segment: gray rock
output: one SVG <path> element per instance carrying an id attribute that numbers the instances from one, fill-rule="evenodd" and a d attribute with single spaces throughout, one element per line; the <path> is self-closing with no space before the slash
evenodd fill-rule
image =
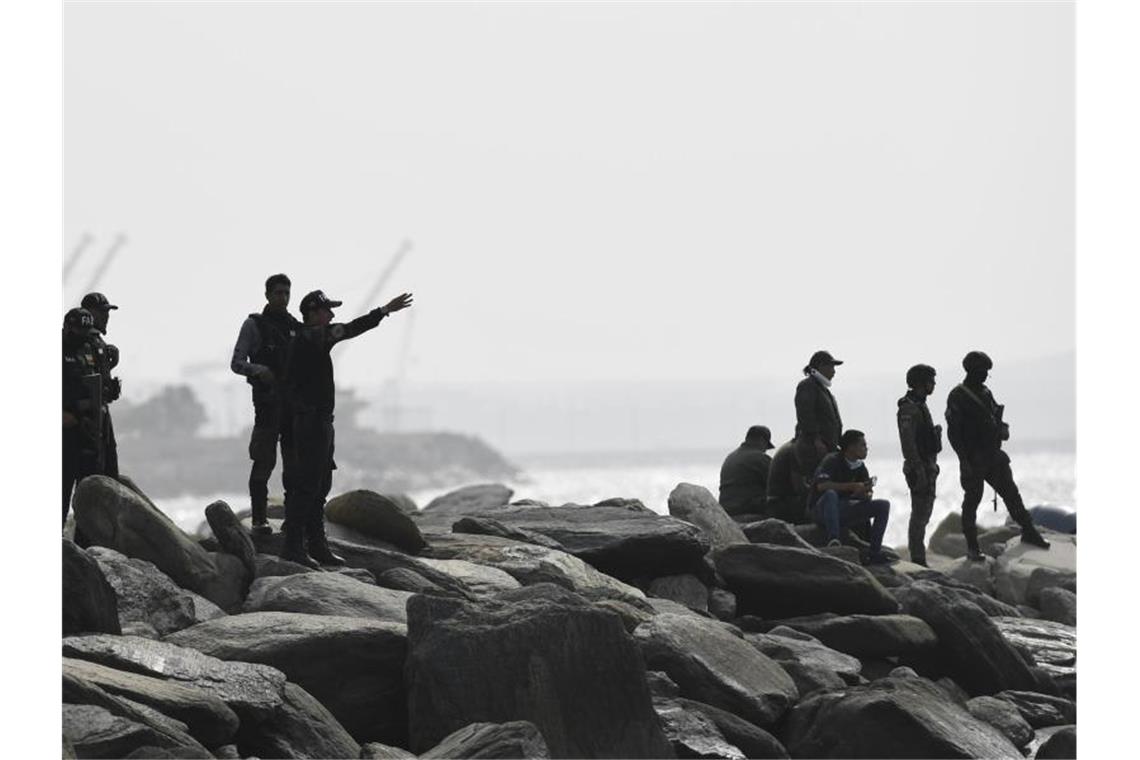
<path id="1" fill-rule="evenodd" d="M 751 544 L 727 547 L 714 553 L 716 568 L 737 598 L 738 612 L 776 618 L 815 614 L 820 612 L 888 614 L 898 611 L 898 603 L 875 578 L 862 567 L 809 550 L 766 544 Z"/>
<path id="2" fill-rule="evenodd" d="M 1075 628 L 1057 622 L 1028 618 L 994 617 L 993 621 L 1007 642 L 1014 647 L 1030 653 L 1037 666 L 1041 668 L 1063 693 L 1075 694 L 1077 646 Z M 1021 688 L 1039 691 L 1026 686 Z"/>
<path id="3" fill-rule="evenodd" d="M 380 573 L 377 579 L 378 586 L 386 588 L 414 593 L 421 593 L 447 596 L 454 595 L 451 591 L 428 580 L 423 576 L 413 570 L 402 568 L 393 568 Z"/>
<path id="4" fill-rule="evenodd" d="M 906 666 L 901 666 L 894 668 L 889 672 L 887 677 L 894 678 L 914 678 L 919 677 L 917 673 L 913 668 Z"/>
<path id="5" fill-rule="evenodd" d="M 241 760 L 241 756 L 236 746 L 232 744 L 220 746 L 214 750 L 214 757 L 220 760 Z"/>
<path id="6" fill-rule="evenodd" d="M 256 550 L 250 536 L 226 502 L 217 500 L 206 507 L 205 514 L 208 524 L 222 551 L 237 557 L 245 568 L 247 581 L 252 580 L 256 573 Z"/>
<path id="7" fill-rule="evenodd" d="M 1077 620 L 1077 601 L 1076 594 L 1063 588 L 1055 587 L 1041 589 L 1039 594 L 1040 616 L 1047 620 L 1075 627 Z"/>
<path id="8" fill-rule="evenodd" d="M 1021 615 L 1017 608 L 998 600 L 987 594 L 980 591 L 974 586 L 949 577 L 938 571 L 924 569 L 910 574 L 912 581 L 927 581 L 943 587 L 944 591 L 964 601 L 968 601 L 979 607 L 990 617 L 1003 616 L 1009 616 L 1016 617 Z M 892 589 L 893 596 L 902 603 L 910 584 Z"/>
<path id="9" fill-rule="evenodd" d="M 217 605 L 200 595 L 190 591 L 185 591 L 185 594 L 192 603 L 195 624 L 208 621 L 220 617 L 225 616 L 227 613 Z"/>
<path id="10" fill-rule="evenodd" d="M 967 708 L 974 717 L 998 729 L 1004 735 L 1019 749 L 1026 747 L 1034 736 L 1034 731 L 1013 705 L 1006 701 L 988 696 L 972 698 L 967 704 Z"/>
<path id="11" fill-rule="evenodd" d="M 772 544 L 810 550 L 815 548 L 808 541 L 804 540 L 791 524 L 776 518 L 769 518 L 743 525 L 742 529 L 749 541 L 756 543 Z"/>
<path id="12" fill-rule="evenodd" d="M 415 553 L 427 545 L 416 523 L 405 509 L 394 500 L 375 492 L 366 490 L 354 490 L 339 495 L 328 501 L 325 507 L 325 515 L 329 521 L 343 525 L 365 534 L 388 542 L 408 552 Z"/>
<path id="13" fill-rule="evenodd" d="M 411 592 L 393 590 L 363 583 L 339 573 L 316 572 L 310 573 L 257 579 L 251 587 L 244 605 L 244 612 L 274 611 L 306 613 L 320 615 L 367 618 L 402 623 L 407 623 L 405 607 Z"/>
<path id="14" fill-rule="evenodd" d="M 457 582 L 476 596 L 492 595 L 519 588 L 521 584 L 510 574 L 493 566 L 476 563 L 461 559 L 439 559 L 423 557 L 418 560 L 421 566 L 443 574 Z"/>
<path id="15" fill-rule="evenodd" d="M 723 758 L 727 760 L 744 760 L 745 756 L 741 750 L 728 742 L 713 721 L 700 712 L 689 710 L 677 700 L 669 699 L 654 699 L 654 707 L 666 736 L 670 742 L 677 757 L 686 758 Z"/>
<path id="16" fill-rule="evenodd" d="M 953 561 L 941 569 L 945 574 L 954 579 L 975 587 L 978 591 L 992 596 L 994 592 L 993 573 L 996 562 L 987 556 L 983 562 L 973 561 L 966 557 L 962 557 Z"/>
<path id="17" fill-rule="evenodd" d="M 1037 681 L 1025 661 L 1007 641 L 994 621 L 977 606 L 953 595 L 942 587 L 926 581 L 916 581 L 907 588 L 903 611 L 925 621 L 938 636 L 941 653 L 947 664 L 947 669 L 964 688 L 974 696 L 992 694 L 1007 689 L 1032 689 Z"/>
<path id="18" fill-rule="evenodd" d="M 68 637 L 63 640 L 63 653 L 65 657 L 92 662 L 119 670 L 145 675 L 196 688 L 223 701 L 244 721 L 258 721 L 270 717 L 281 703 L 286 675 L 271 667 L 243 662 L 227 662 L 205 655 L 194 649 L 184 648 L 168 643 L 128 636 L 119 637 L 104 634 Z"/>
<path id="19" fill-rule="evenodd" d="M 1075 594 L 1077 586 L 1076 579 L 1076 573 L 1047 567 L 1038 567 L 1031 572 L 1025 588 L 1026 603 L 1034 606 L 1040 604 L 1040 593 L 1047 588 L 1060 588 L 1071 592 Z"/>
<path id="20" fill-rule="evenodd" d="M 781 666 L 795 682 L 801 697 L 820 689 L 839 689 L 859 682 L 862 665 L 858 659 L 825 646 L 816 639 L 786 627 L 776 627 L 768 634 L 745 633 L 745 640 Z"/>
<path id="21" fill-rule="evenodd" d="M 116 594 L 97 562 L 69 539 L 62 538 L 62 594 L 63 634 L 94 632 L 121 633 Z"/>
<path id="22" fill-rule="evenodd" d="M 422 752 L 434 746 L 450 733 L 472 723 L 528 720 L 538 727 L 555 757 L 665 757 L 671 752 L 653 711 L 640 654 L 615 614 L 598 609 L 584 599 L 521 598 L 509 603 L 489 599 L 474 603 L 417 594 L 409 602 L 408 710 L 411 750 Z"/>
<path id="23" fill-rule="evenodd" d="M 403 749 L 397 747 L 393 747 L 379 743 L 368 743 L 361 746 L 360 760 L 415 760 L 418 756 Z"/>
<path id="24" fill-rule="evenodd" d="M 735 595 L 731 592 L 724 589 L 716 588 L 709 589 L 708 602 L 708 608 L 710 613 L 715 617 L 724 621 L 730 621 L 737 617 L 737 604 Z"/>
<path id="25" fill-rule="evenodd" d="M 831 649 L 858 658 L 919 657 L 932 653 L 938 645 L 938 638 L 930 626 L 914 616 L 897 614 L 887 615 L 853 615 L 841 616 L 826 613 L 817 615 L 765 621 L 758 626 L 772 633 L 781 626 L 806 634 Z"/>
<path id="26" fill-rule="evenodd" d="M 792 709 L 786 724 L 786 746 L 793 757 L 1007 758 L 1018 759 L 1022 754 L 999 731 L 975 718 L 965 709 L 949 698 L 938 686 L 923 678 L 888 678 L 839 692 L 819 692 L 803 700 Z"/>
<path id="27" fill-rule="evenodd" d="M 661 671 L 648 670 L 646 674 L 646 678 L 651 694 L 655 700 L 661 698 L 668 699 L 680 696 L 680 687 L 665 673 Z"/>
<path id="28" fill-rule="evenodd" d="M 770 733 L 738 716 L 714 706 L 681 697 L 675 700 L 687 710 L 701 714 L 713 722 L 727 742 L 738 749 L 748 758 L 758 759 L 771 758 L 789 758 L 788 753 L 781 743 Z"/>
<path id="29" fill-rule="evenodd" d="M 713 549 L 717 549 L 737 544 L 747 544 L 748 540 L 739 524 L 731 518 L 708 489 L 701 486 L 687 483 L 679 483 L 668 496 L 668 510 L 671 515 L 697 526 L 708 538 Z"/>
<path id="30" fill-rule="evenodd" d="M 86 661 L 64 658 L 63 673 L 86 681 L 111 694 L 121 696 L 148 706 L 185 724 L 190 735 L 207 747 L 227 743 L 233 736 L 239 724 L 237 715 L 219 698 L 198 688 L 157 678 L 119 670 Z"/>
<path id="31" fill-rule="evenodd" d="M 970 695 L 955 681 L 949 677 L 942 677 L 936 681 L 936 684 L 955 701 L 961 705 L 966 706 L 970 699 Z"/>
<path id="32" fill-rule="evenodd" d="M 147 746 L 163 746 L 155 743 L 162 741 L 149 727 L 108 711 L 104 708 L 93 705 L 64 704 L 62 710 L 62 725 L 63 737 L 71 746 L 74 752 L 73 756 L 86 758 L 93 757 L 125 757 L 137 748 Z M 204 754 L 187 755 L 193 757 L 212 758 L 211 754 L 203 749 Z"/>
<path id="33" fill-rule="evenodd" d="M 189 628 L 166 637 L 170 643 L 193 648 L 222 660 L 261 663 L 275 667 L 321 702 L 358 742 L 375 741 L 401 746 L 406 744 L 406 705 L 403 670 L 407 649 L 406 626 L 397 623 L 359 618 L 323 616 L 286 612 L 257 612 L 228 616 Z"/>
<path id="34" fill-rule="evenodd" d="M 450 758 L 465 759 L 515 758 L 522 759 L 531 758 L 542 759 L 551 757 L 544 738 L 536 726 L 528 721 L 522 720 L 502 723 L 473 723 L 457 730 L 446 737 L 437 745 L 419 756 L 425 760 Z"/>
<path id="35" fill-rule="evenodd" d="M 559 542 L 540 533 L 520 528 L 515 528 L 504 524 L 499 521 L 489 517 L 466 516 L 461 518 L 452 525 L 452 533 L 459 533 L 496 536 L 532 544 L 562 551 L 563 547 Z"/>
<path id="36" fill-rule="evenodd" d="M 470 515 L 499 510 L 508 504 L 514 491 L 501 484 L 483 484 L 467 486 L 437 497 L 422 508 L 421 515 L 445 515 L 449 516 Z"/>
<path id="37" fill-rule="evenodd" d="M 623 508 L 632 511 L 652 514 L 656 514 L 653 510 L 647 507 L 640 499 L 624 497 L 611 497 L 597 502 L 592 506 L 605 507 L 610 506 Z M 542 506 L 550 506 L 543 503 Z"/>
<path id="38" fill-rule="evenodd" d="M 255 557 L 255 578 L 287 576 L 305 573 L 321 572 L 297 563 L 286 560 L 275 554 L 257 553 Z"/>
<path id="39" fill-rule="evenodd" d="M 268 758 L 357 758 L 361 756 L 361 747 L 325 707 L 304 689 L 293 683 L 285 683 L 282 702 L 268 719 L 255 723 L 243 723 L 239 735 L 240 744 L 244 751 L 254 756 Z"/>
<path id="40" fill-rule="evenodd" d="M 1045 760 L 1062 759 L 1071 760 L 1076 758 L 1077 742 L 1076 725 L 1062 727 L 1041 743 L 1034 757 L 1038 760 Z"/>
<path id="41" fill-rule="evenodd" d="M 227 611 L 238 608 L 244 595 L 245 569 L 240 560 L 228 554 L 207 552 L 147 500 L 113 479 L 103 476 L 91 476 L 81 481 L 75 490 L 74 505 L 79 527 L 92 545 L 107 546 L 127 556 L 150 561 L 182 588 L 197 592 Z"/>
<path id="42" fill-rule="evenodd" d="M 665 672 L 681 689 L 682 696 L 722 708 L 762 727 L 772 726 L 799 696 L 795 683 L 781 667 L 749 643 L 725 630 L 722 624 L 686 616 L 663 613 L 637 628 L 634 634 L 649 668 Z"/>
<path id="43" fill-rule="evenodd" d="M 961 512 L 950 512 L 939 524 L 931 535 L 928 544 L 928 554 L 937 554 L 953 558 L 966 557 L 967 549 L 962 529 Z M 978 534 L 979 546 L 983 553 L 988 553 L 989 548 L 997 544 L 1007 544 L 1011 539 L 1020 535 L 1020 529 L 1015 526 L 1002 526 L 989 529 L 979 527 Z"/>
<path id="44" fill-rule="evenodd" d="M 1030 597 L 1030 581 L 1036 572 L 1040 574 L 1034 588 L 1039 593 L 1040 588 L 1048 587 L 1050 580 L 1063 587 L 1071 583 L 1075 592 L 1076 554 L 1076 536 L 1045 531 L 1044 535 L 1052 544 L 1048 551 L 1017 541 L 1012 542 L 1010 548 L 998 559 L 994 569 L 994 588 L 998 599 L 1012 605 L 1026 604 L 1035 605 L 1035 599 Z"/>
<path id="45" fill-rule="evenodd" d="M 130 558 L 110 548 L 95 545 L 87 551 L 97 562 L 115 593 L 120 623 L 125 627 L 133 623 L 143 623 L 153 630 L 156 638 L 197 623 L 195 602 L 190 593 L 180 588 L 151 562 Z"/>
<path id="46" fill-rule="evenodd" d="M 475 598 L 476 594 L 462 578 L 427 563 L 419 557 L 413 557 L 393 547 L 385 548 L 379 540 L 370 538 L 342 526 L 335 526 L 337 530 L 329 532 L 329 544 L 335 552 L 344 557 L 348 566 L 368 570 L 377 579 L 388 570 L 397 569 L 411 570 L 449 593 L 466 598 Z"/>
<path id="47" fill-rule="evenodd" d="M 1076 722 L 1076 703 L 1072 700 L 1061 697 L 1034 692 L 1009 690 L 997 693 L 995 697 L 1013 705 L 1032 728 L 1037 729 L 1069 724 Z"/>
<path id="48" fill-rule="evenodd" d="M 692 575 L 680 575 L 666 576 L 654 579 L 649 585 L 648 594 L 652 597 L 669 599 L 692 609 L 704 612 L 708 611 L 709 590 L 699 579 Z"/>

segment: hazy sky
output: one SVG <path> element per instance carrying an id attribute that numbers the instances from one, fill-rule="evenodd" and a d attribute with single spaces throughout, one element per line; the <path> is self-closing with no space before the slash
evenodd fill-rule
<path id="1" fill-rule="evenodd" d="M 1073 9 L 1065 3 L 611 5 L 83 4 L 65 10 L 65 239 L 72 245 L 86 230 L 98 239 L 65 288 L 75 300 L 116 231 L 130 238 L 99 287 L 121 306 L 110 327 L 129 376 L 176 377 L 184 364 L 215 360 L 224 370 L 242 317 L 261 306 L 264 277 L 285 270 L 294 280 L 294 301 L 315 286 L 347 303 L 338 315 L 349 318 L 374 305 L 360 302 L 403 237 L 416 243 L 383 297 L 415 291 L 412 381 L 706 379 L 793 374 L 820 345 L 849 360 L 847 373 L 896 371 L 922 359 L 942 366 L 976 345 L 1010 361 L 1074 348 L 1074 100 Z M 356 344 L 339 370 L 342 381 L 369 384 L 389 373 L 408 320 L 401 314 Z"/>

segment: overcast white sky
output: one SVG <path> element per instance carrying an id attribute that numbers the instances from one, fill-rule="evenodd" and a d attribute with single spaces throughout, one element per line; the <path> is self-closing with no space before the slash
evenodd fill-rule
<path id="1" fill-rule="evenodd" d="M 1074 10 L 1065 3 L 611 5 L 83 4 L 65 6 L 65 239 L 71 245 L 87 230 L 98 240 L 65 289 L 76 300 L 103 250 L 120 229 L 131 239 L 99 286 L 121 307 L 110 328 L 133 378 L 174 378 L 186 363 L 216 361 L 224 368 L 242 317 L 261 306 L 264 277 L 283 270 L 294 279 L 294 305 L 316 286 L 347 303 L 339 316 L 351 317 L 374 305 L 360 302 L 402 238 L 416 244 L 383 297 L 415 291 L 412 381 L 711 379 L 794 374 L 821 345 L 848 360 L 849 374 L 898 371 L 921 359 L 949 369 L 975 345 L 1010 362 L 1074 349 Z M 342 382 L 369 384 L 388 373 L 401 342 L 400 315 L 354 346 L 340 370 Z"/>

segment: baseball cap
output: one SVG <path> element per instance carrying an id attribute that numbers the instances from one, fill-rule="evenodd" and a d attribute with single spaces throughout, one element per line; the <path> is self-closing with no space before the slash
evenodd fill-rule
<path id="1" fill-rule="evenodd" d="M 341 306 L 343 302 L 330 299 L 322 290 L 315 290 L 305 295 L 300 302 L 300 310 L 302 314 L 324 307 L 331 309 Z"/>
<path id="2" fill-rule="evenodd" d="M 80 305 L 85 309 L 98 309 L 103 310 L 118 309 L 119 307 L 110 303 L 107 297 L 102 292 L 91 292 L 84 296 Z"/>
<path id="3" fill-rule="evenodd" d="M 70 309 L 65 315 L 64 322 L 64 328 L 75 328 L 81 330 L 93 331 L 95 328 L 94 316 L 87 309 L 78 307 Z"/>
<path id="4" fill-rule="evenodd" d="M 770 430 L 767 426 L 758 425 L 749 427 L 746 436 L 745 443 L 761 443 L 766 444 L 764 449 L 770 449 L 774 447 L 771 442 L 771 434 Z"/>
<path id="5" fill-rule="evenodd" d="M 823 364 L 840 365 L 844 363 L 843 361 L 836 359 L 826 350 L 818 350 L 811 357 L 809 364 L 810 367 L 816 367 Z"/>

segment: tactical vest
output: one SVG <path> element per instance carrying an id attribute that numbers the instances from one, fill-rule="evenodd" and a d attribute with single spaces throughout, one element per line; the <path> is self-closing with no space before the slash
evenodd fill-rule
<path id="1" fill-rule="evenodd" d="M 298 331 L 297 322 L 284 319 L 275 319 L 262 313 L 249 314 L 259 331 L 260 345 L 250 360 L 254 363 L 268 367 L 273 373 L 279 385 L 284 381 L 289 362 L 289 357 L 294 339 Z M 247 381 L 252 385 L 257 385 L 251 376 Z"/>

